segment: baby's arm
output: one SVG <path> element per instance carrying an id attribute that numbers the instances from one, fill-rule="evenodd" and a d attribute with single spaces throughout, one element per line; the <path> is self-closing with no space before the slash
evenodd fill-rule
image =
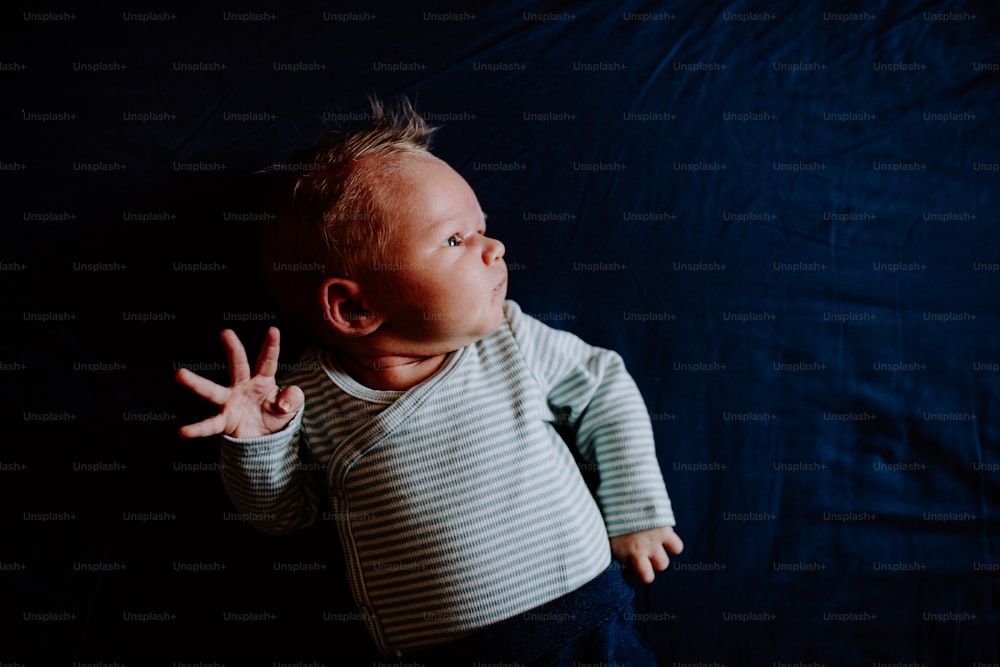
<path id="1" fill-rule="evenodd" d="M 264 532 L 281 533 L 313 523 L 318 505 L 317 494 L 299 468 L 298 447 L 298 430 L 305 396 L 298 386 L 279 388 L 275 380 L 279 351 L 279 331 L 273 327 L 268 331 L 252 377 L 245 349 L 233 331 L 225 329 L 221 336 L 230 366 L 231 387 L 224 387 L 185 369 L 178 370 L 176 380 L 198 395 L 221 407 L 219 413 L 205 420 L 182 427 L 178 434 L 187 438 L 224 435 L 221 453 L 222 480 L 227 493 L 238 510 L 246 515 L 251 524 Z"/>
<path id="2" fill-rule="evenodd" d="M 605 357 L 602 364 L 593 359 L 588 362 L 590 379 L 595 387 L 589 401 L 580 408 L 581 416 L 575 425 L 576 445 L 585 459 L 596 463 L 600 478 L 597 493 L 611 539 L 612 555 L 647 584 L 654 580 L 655 572 L 665 570 L 670 563 L 668 554 L 679 555 L 684 545 L 673 529 L 675 520 L 656 456 L 648 413 L 631 376 L 627 374 L 619 355 L 604 350 L 594 353 Z"/>
<path id="3" fill-rule="evenodd" d="M 590 379 L 594 384 L 593 394 L 580 410 L 581 415 L 576 425 L 576 445 L 584 458 L 597 463 L 600 481 L 596 492 L 610 533 L 612 555 L 647 584 L 654 580 L 656 572 L 665 570 L 670 563 L 668 554 L 679 555 L 684 545 L 673 529 L 675 520 L 656 456 L 649 416 L 637 387 L 617 353 L 601 350 L 593 353 L 602 359 L 601 364 L 594 359 L 588 361 Z"/>
<path id="4" fill-rule="evenodd" d="M 599 471 L 599 483 L 595 494 L 605 519 L 613 555 L 647 582 L 652 580 L 655 570 L 664 570 L 669 562 L 668 552 L 677 555 L 684 546 L 674 531 L 675 519 L 656 456 L 649 416 L 639 391 L 618 353 L 588 345 L 574 335 L 553 329 L 525 316 L 514 305 L 509 312 L 510 321 L 526 359 L 534 370 L 552 408 L 569 434 L 581 456 Z"/>
<path id="5" fill-rule="evenodd" d="M 221 450 L 221 468 L 223 485 L 229 497 L 248 522 L 262 532 L 278 535 L 313 525 L 317 520 L 323 497 L 323 479 L 319 474 L 303 470 L 299 455 L 301 412 L 284 431 L 256 438 L 239 439 L 224 435 Z"/>

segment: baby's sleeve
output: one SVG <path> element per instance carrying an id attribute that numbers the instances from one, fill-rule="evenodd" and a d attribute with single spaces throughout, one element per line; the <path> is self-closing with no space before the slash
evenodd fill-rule
<path id="1" fill-rule="evenodd" d="M 317 521 L 320 505 L 319 481 L 314 473 L 304 468 L 299 452 L 302 436 L 303 409 L 299 413 L 282 431 L 265 436 L 250 438 L 235 438 L 224 435 L 220 453 L 222 481 L 227 494 L 237 509 L 251 525 L 263 532 L 277 535 L 308 527 Z"/>
<path id="2" fill-rule="evenodd" d="M 644 402 L 620 355 L 613 351 L 589 345 L 571 333 L 554 329 L 522 312 L 515 302 L 507 302 L 507 318 L 525 360 L 542 387 L 551 412 L 559 418 L 561 430 L 569 435 L 581 457 L 596 468 L 599 478 L 596 494 L 610 536 L 658 527 L 675 525 L 675 518 L 657 458 L 649 415 Z"/>

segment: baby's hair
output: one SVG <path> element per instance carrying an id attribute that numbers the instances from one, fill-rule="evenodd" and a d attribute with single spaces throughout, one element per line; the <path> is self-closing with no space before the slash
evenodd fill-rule
<path id="1" fill-rule="evenodd" d="M 327 277 L 359 278 L 368 275 L 377 263 L 384 261 L 392 214 L 398 203 L 393 195 L 392 179 L 398 168 L 398 156 L 416 153 L 429 154 L 430 140 L 434 131 L 405 99 L 395 109 L 389 109 L 378 99 L 370 98 L 371 122 L 362 129 L 332 134 L 293 163 L 294 169 L 279 196 L 276 219 L 262 226 L 260 247 L 265 280 L 283 310 L 310 329 L 314 329 L 318 312 L 316 290 Z"/>

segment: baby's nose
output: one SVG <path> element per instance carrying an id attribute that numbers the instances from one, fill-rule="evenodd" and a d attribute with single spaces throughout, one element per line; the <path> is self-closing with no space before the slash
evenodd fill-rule
<path id="1" fill-rule="evenodd" d="M 484 248 L 484 260 L 488 263 L 492 263 L 502 258 L 505 254 L 505 245 L 499 240 L 487 237 L 486 240 L 487 242 Z"/>

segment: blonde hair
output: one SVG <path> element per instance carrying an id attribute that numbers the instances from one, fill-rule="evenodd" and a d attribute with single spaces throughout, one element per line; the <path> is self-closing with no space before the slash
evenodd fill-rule
<path id="1" fill-rule="evenodd" d="M 280 195 L 275 219 L 261 226 L 260 246 L 264 277 L 279 307 L 312 331 L 318 323 L 316 289 L 329 277 L 370 278 L 377 263 L 384 262 L 391 218 L 398 202 L 393 195 L 391 181 L 398 168 L 397 157 L 409 154 L 429 154 L 430 140 L 434 131 L 405 99 L 396 109 L 387 109 L 379 100 L 371 98 L 371 122 L 364 129 L 334 134 L 293 163 L 288 183 Z"/>

